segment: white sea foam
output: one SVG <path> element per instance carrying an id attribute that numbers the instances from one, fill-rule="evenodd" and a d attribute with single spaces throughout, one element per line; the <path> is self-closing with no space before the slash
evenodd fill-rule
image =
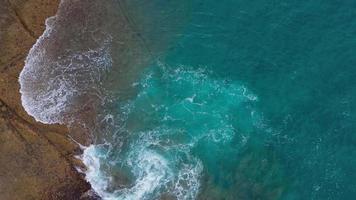
<path id="1" fill-rule="evenodd" d="M 128 154 L 122 157 L 117 162 L 128 167 L 131 171 L 135 181 L 130 185 L 124 188 L 113 191 L 109 191 L 108 189 L 112 183 L 110 176 L 105 174 L 103 167 L 102 169 L 103 162 L 108 163 L 110 159 L 101 149 L 102 145 L 93 145 L 86 148 L 82 157 L 84 164 L 88 167 L 86 173 L 86 179 L 91 183 L 94 190 L 105 200 L 134 200 L 139 199 L 141 200 L 158 199 L 163 192 L 167 192 L 174 196 L 179 200 L 184 200 L 195 199 L 198 193 L 200 185 L 200 177 L 203 167 L 201 161 L 189 155 L 189 151 L 190 147 L 186 146 L 166 144 L 161 144 L 162 140 L 160 137 L 163 134 L 170 134 L 164 130 L 159 130 L 140 133 L 138 138 L 133 140 L 128 150 Z M 155 149 L 161 148 L 168 152 L 174 152 L 184 157 L 185 162 L 181 163 L 180 158 L 176 158 L 169 153 L 169 158 L 165 158 L 161 151 Z M 114 165 L 119 163 L 110 163 Z"/>
<path id="2" fill-rule="evenodd" d="M 134 150 L 132 151 L 126 160 L 126 162 L 131 169 L 136 180 L 132 187 L 117 190 L 113 192 L 108 192 L 108 188 L 112 180 L 110 176 L 106 176 L 101 168 L 100 160 L 103 159 L 105 160 L 105 156 L 100 154 L 98 151 L 98 146 L 92 145 L 85 149 L 82 159 L 87 168 L 86 174 L 86 178 L 91 184 L 93 189 L 105 200 L 120 200 L 151 199 L 159 195 L 158 190 L 167 184 L 172 178 L 172 172 L 168 165 L 168 161 L 162 156 L 154 151 L 143 148 Z"/>
<path id="3" fill-rule="evenodd" d="M 60 24 L 64 22 L 59 15 L 46 19 L 46 28 L 44 32 L 38 39 L 31 49 L 25 61 L 25 65 L 19 76 L 20 89 L 22 104 L 25 110 L 38 121 L 45 123 L 67 123 L 71 118 L 73 113 L 84 105 L 78 105 L 84 102 L 80 100 L 85 95 L 102 96 L 100 86 L 103 77 L 112 65 L 112 60 L 110 54 L 110 47 L 111 37 L 106 34 L 101 38 L 93 38 L 89 41 L 91 48 L 84 48 L 86 47 L 77 48 L 77 46 L 84 45 L 80 42 L 72 42 L 70 36 L 63 36 L 65 33 L 66 24 Z M 92 44 L 95 39 L 96 45 Z"/>
<path id="4" fill-rule="evenodd" d="M 35 45 L 31 50 L 26 60 L 26 64 L 19 77 L 22 104 L 26 111 L 38 121 L 45 123 L 66 123 L 65 117 L 70 118 L 68 115 L 76 109 L 78 105 L 73 105 L 74 100 L 78 99 L 82 95 L 91 92 L 95 94 L 100 89 L 96 88 L 100 85 L 101 78 L 107 69 L 111 66 L 111 62 L 107 45 L 105 42 L 102 46 L 96 49 L 83 52 L 75 52 L 60 61 L 56 60 L 49 60 L 45 49 L 39 45 Z M 43 36 L 36 43 L 40 43 L 47 37 Z"/>
<path id="5" fill-rule="evenodd" d="M 121 191 L 120 199 L 128 199 L 126 200 L 135 199 L 149 199 L 157 198 L 158 194 L 155 194 L 155 191 L 159 190 L 169 182 L 172 176 L 171 168 L 169 168 L 167 160 L 163 156 L 152 150 L 144 149 L 140 149 L 137 153 L 133 153 L 128 160 L 129 165 L 133 170 L 133 174 L 137 177 L 134 186 L 131 188 L 125 189 Z"/>
<path id="6" fill-rule="evenodd" d="M 178 200 L 182 200 L 195 199 L 199 191 L 200 185 L 200 178 L 203 168 L 201 161 L 197 159 L 193 159 L 191 163 L 187 164 L 182 164 L 179 171 L 172 192 L 176 196 Z"/>
<path id="7" fill-rule="evenodd" d="M 92 145 L 84 149 L 83 153 L 82 158 L 83 163 L 87 166 L 87 170 L 85 171 L 86 175 L 86 179 L 90 182 L 92 187 L 100 196 L 105 197 L 109 200 L 112 196 L 113 195 L 107 192 L 106 191 L 111 181 L 110 177 L 105 175 L 102 170 L 100 160 L 103 156 L 97 151 L 97 147 L 96 145 Z"/>

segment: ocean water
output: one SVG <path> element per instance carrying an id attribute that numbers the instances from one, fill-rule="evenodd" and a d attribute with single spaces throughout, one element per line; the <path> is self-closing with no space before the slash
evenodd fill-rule
<path id="1" fill-rule="evenodd" d="M 306 199 L 323 200 L 356 199 L 356 56 L 356 2 L 349 0 L 340 1 L 324 0 L 303 1 L 227 0 L 221 2 L 209 0 L 173 1 L 169 0 L 91 1 L 75 1 L 63 0 L 56 16 L 47 20 L 47 29 L 31 50 L 20 78 L 23 105 L 28 113 L 43 123 L 63 123 L 73 128 L 73 136 L 80 126 L 91 137 L 91 144 L 86 147 L 81 158 L 87 167 L 86 178 L 95 190 L 104 200 L 179 199 L 217 200 L 258 199 L 272 199 L 293 200 Z"/>

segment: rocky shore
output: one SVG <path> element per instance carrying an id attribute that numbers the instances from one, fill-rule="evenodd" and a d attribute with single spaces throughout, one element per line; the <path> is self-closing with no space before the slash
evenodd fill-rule
<path id="1" fill-rule="evenodd" d="M 90 184 L 85 181 L 83 175 L 77 172 L 76 167 L 81 166 L 81 162 L 73 157 L 80 154 L 81 150 L 78 145 L 69 139 L 67 128 L 59 125 L 46 125 L 35 122 L 23 109 L 21 103 L 19 89 L 18 76 L 24 65 L 24 61 L 29 50 L 43 31 L 45 19 L 55 14 L 59 3 L 59 0 L 0 0 L 0 199 L 10 200 L 84 200 L 93 199 L 88 194 L 90 190 Z"/>

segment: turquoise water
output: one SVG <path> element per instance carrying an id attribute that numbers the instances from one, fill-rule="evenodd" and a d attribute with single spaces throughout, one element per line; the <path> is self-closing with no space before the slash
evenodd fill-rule
<path id="1" fill-rule="evenodd" d="M 99 183 L 109 189 L 100 193 L 107 199 L 155 199 L 159 198 L 200 199 L 354 199 L 356 194 L 355 97 L 356 58 L 354 54 L 356 47 L 355 35 L 356 31 L 356 3 L 352 1 L 225 1 L 195 0 L 188 3 L 182 2 L 181 9 L 186 11 L 184 26 L 171 34 L 172 39 L 168 47 L 142 71 L 140 77 L 133 85 L 137 93 L 128 100 L 117 101 L 111 109 L 116 109 L 115 119 L 120 127 L 103 145 L 87 150 L 100 158 L 102 172 L 94 177 L 107 181 Z M 150 9 L 158 9 L 162 2 L 156 1 Z M 150 24 L 148 19 L 148 24 L 161 31 L 159 25 Z"/>
<path id="2" fill-rule="evenodd" d="M 82 101 L 99 96 L 101 106 L 92 132 L 96 135 L 96 142 L 84 150 L 83 160 L 87 167 L 86 177 L 98 194 L 105 200 L 128 199 L 200 199 L 204 200 L 269 199 L 298 200 L 303 199 L 326 200 L 350 200 L 356 198 L 356 36 L 356 2 L 349 0 L 338 1 L 326 0 L 300 1 L 248 0 L 225 0 L 221 2 L 209 0 L 171 1 L 164 0 L 133 0 L 129 1 L 108 1 L 105 5 L 100 1 L 65 2 L 57 20 L 33 51 L 34 56 L 27 61 L 27 71 L 34 62 L 34 67 L 46 66 L 45 71 L 34 70 L 37 74 L 43 72 L 37 80 L 40 89 L 22 85 L 23 100 L 30 96 L 30 101 L 25 106 L 36 119 L 49 123 L 68 121 L 74 110 L 82 108 Z M 52 51 L 68 59 L 70 66 L 50 62 L 41 58 Z M 81 39 L 67 40 L 74 36 L 63 30 L 72 22 L 66 19 L 65 10 L 75 10 L 68 14 L 73 22 L 72 26 L 73 32 L 82 31 Z M 70 83 L 64 93 L 60 84 L 51 89 L 46 82 L 54 74 L 61 75 L 52 82 Z M 40 99 L 33 90 L 45 97 L 50 97 L 43 112 Z M 31 82 L 32 78 L 24 72 L 21 80 Z M 74 73 L 67 74 L 61 71 L 62 66 L 65 72 L 74 68 Z M 94 71 L 90 69 L 100 66 L 104 69 Z M 83 127 L 92 127 L 85 120 Z M 73 46 L 80 50 L 68 51 Z M 88 17 L 87 24 L 81 22 Z M 58 71 L 51 72 L 51 66 Z"/>

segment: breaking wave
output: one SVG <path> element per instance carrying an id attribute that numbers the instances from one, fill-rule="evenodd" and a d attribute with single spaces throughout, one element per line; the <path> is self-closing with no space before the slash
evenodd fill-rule
<path id="1" fill-rule="evenodd" d="M 78 112 L 88 102 L 86 98 L 95 96 L 98 97 L 103 97 L 101 84 L 112 65 L 112 60 L 110 52 L 111 38 L 110 34 L 92 28 L 95 24 L 90 25 L 79 23 L 75 18 L 85 18 L 89 22 L 91 19 L 89 12 L 91 11 L 85 3 L 71 3 L 69 6 L 69 1 L 62 1 L 57 15 L 46 20 L 46 28 L 43 34 L 31 49 L 26 59 L 24 67 L 19 77 L 22 104 L 25 110 L 38 121 L 51 124 L 55 123 L 68 124 L 74 117 L 74 113 Z M 74 18 L 71 22 L 68 22 L 67 17 Z M 78 37 L 73 37 L 72 32 L 77 33 Z M 73 5 L 71 9 L 66 8 Z"/>
<path id="2" fill-rule="evenodd" d="M 86 165 L 94 167 L 87 174 L 87 179 L 91 182 L 94 189 L 105 199 L 157 199 L 165 195 L 180 199 L 194 199 L 198 196 L 202 181 L 204 167 L 210 168 L 211 162 L 219 162 L 218 152 L 223 148 L 233 151 L 238 151 L 248 140 L 250 130 L 261 124 L 261 118 L 256 113 L 252 106 L 257 97 L 250 92 L 240 83 L 211 78 L 208 71 L 181 66 L 176 68 L 167 68 L 161 64 L 154 67 L 149 67 L 140 81 L 135 84 L 139 91 L 134 99 L 117 104 L 118 115 L 111 118 L 118 122 L 114 140 L 107 141 L 102 145 L 91 146 L 84 151 L 83 159 Z M 126 178 L 113 179 L 117 170 L 126 172 Z M 243 128 L 238 132 L 237 127 Z M 120 181 L 120 186 L 116 185 Z"/>

